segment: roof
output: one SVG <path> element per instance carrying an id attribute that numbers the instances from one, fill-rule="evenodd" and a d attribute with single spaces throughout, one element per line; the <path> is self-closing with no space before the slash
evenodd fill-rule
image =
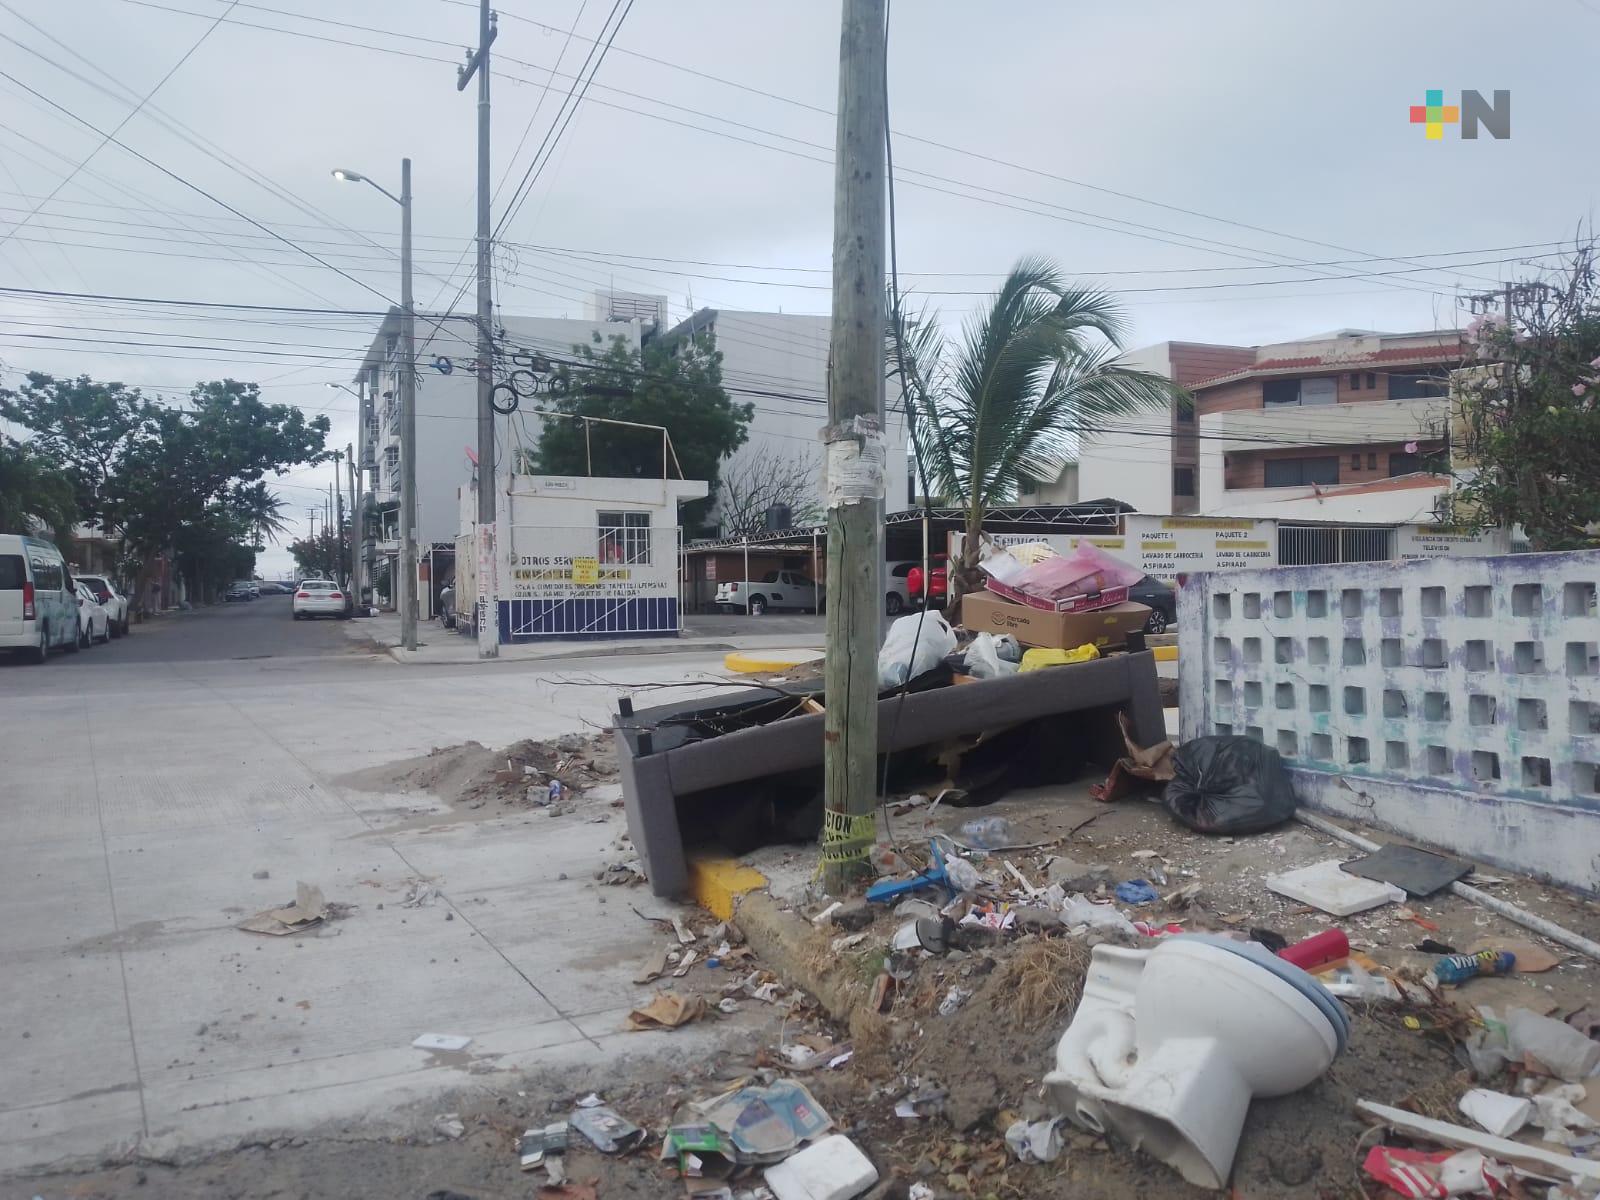
<path id="1" fill-rule="evenodd" d="M 1420 364 L 1460 362 L 1465 356 L 1461 346 L 1440 343 L 1430 346 L 1389 348 L 1363 354 L 1329 354 L 1263 359 L 1250 366 L 1195 383 L 1190 388 L 1195 391 L 1245 379 L 1323 369 L 1334 371 L 1409 363 Z"/>

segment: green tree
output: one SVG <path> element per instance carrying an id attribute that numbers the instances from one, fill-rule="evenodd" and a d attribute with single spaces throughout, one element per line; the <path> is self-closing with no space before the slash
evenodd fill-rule
<path id="1" fill-rule="evenodd" d="M 1024 474 L 1031 468 L 1057 471 L 1073 456 L 1079 431 L 1113 423 L 1139 411 L 1187 402 L 1183 392 L 1165 377 L 1118 364 L 1126 324 L 1116 299 L 1100 289 L 1069 286 L 1049 260 L 1025 257 L 1013 269 L 986 309 L 966 324 L 959 345 L 948 345 L 935 320 L 908 315 L 903 302 L 893 311 L 886 357 L 890 375 L 901 379 L 910 400 L 917 446 L 929 478 L 927 490 L 966 510 L 965 535 L 960 562 L 952 565 L 951 594 L 956 597 L 982 587 L 977 566 L 984 508 L 1014 498 Z"/>
<path id="2" fill-rule="evenodd" d="M 72 530 L 79 518 L 73 482 L 70 476 L 29 443 L 9 441 L 0 435 L 0 532 L 32 532 L 42 526 L 64 552 L 70 552 Z"/>
<path id="3" fill-rule="evenodd" d="M 1600 545 L 1600 281 L 1597 276 L 1593 243 L 1578 246 L 1562 269 L 1513 292 L 1531 297 L 1511 321 L 1492 316 L 1475 321 L 1468 333 L 1477 363 L 1452 375 L 1452 395 L 1466 443 L 1456 448 L 1458 477 L 1450 499 L 1448 519 L 1506 527 L 1521 525 L 1532 547 L 1539 550 L 1570 550 Z"/>
<path id="4" fill-rule="evenodd" d="M 300 578 L 318 577 L 338 580 L 347 572 L 340 565 L 348 562 L 349 530 L 348 525 L 338 533 L 325 528 L 317 531 L 315 535 L 292 540 L 288 548 L 296 564 Z"/>
<path id="5" fill-rule="evenodd" d="M 97 382 L 86 376 L 63 380 L 41 372 L 29 372 L 18 389 L 0 389 L 0 416 L 29 429 L 32 449 L 67 475 L 74 491 L 79 519 L 99 521 L 112 533 L 120 530 L 122 515 L 116 506 L 114 482 L 127 449 L 147 429 L 153 406 L 137 391 L 119 382 Z"/>
<path id="6" fill-rule="evenodd" d="M 540 474 L 636 477 L 681 477 L 708 482 L 709 499 L 684 505 L 680 518 L 685 527 L 700 527 L 719 486 L 721 462 L 745 441 L 755 406 L 734 402 L 722 385 L 721 355 L 710 332 L 669 343 L 657 336 L 636 352 L 619 338 L 597 351 L 602 339 L 597 332 L 593 345 L 574 347 L 574 362 L 554 366 L 547 408 L 570 417 L 590 417 L 665 428 L 670 438 L 670 451 L 657 431 L 559 418 L 547 419 L 529 466 Z"/>

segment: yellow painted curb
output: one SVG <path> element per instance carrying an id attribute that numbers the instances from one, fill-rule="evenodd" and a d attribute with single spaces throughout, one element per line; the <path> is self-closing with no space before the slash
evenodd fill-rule
<path id="1" fill-rule="evenodd" d="M 1157 646 L 1151 648 L 1153 654 L 1156 661 L 1176 661 L 1178 658 L 1178 648 L 1175 646 Z"/>
<path id="2" fill-rule="evenodd" d="M 739 673 L 756 673 L 781 672 L 802 664 L 818 660 L 822 657 L 822 651 L 794 649 L 790 650 L 750 651 L 746 652 L 734 651 L 725 655 L 724 664 L 726 669 Z"/>
<path id="3" fill-rule="evenodd" d="M 768 881 L 763 874 L 732 859 L 708 856 L 691 858 L 688 863 L 689 890 L 696 903 L 723 921 L 732 918 L 736 901 L 740 896 L 764 887 Z"/>

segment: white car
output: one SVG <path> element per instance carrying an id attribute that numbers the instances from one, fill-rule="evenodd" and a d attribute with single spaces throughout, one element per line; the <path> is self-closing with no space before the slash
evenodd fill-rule
<path id="1" fill-rule="evenodd" d="M 330 616 L 342 618 L 346 615 L 347 609 L 345 596 L 338 584 L 327 580 L 308 580 L 301 581 L 295 592 L 292 602 L 292 615 L 295 620 L 317 616 Z"/>
<path id="2" fill-rule="evenodd" d="M 81 574 L 74 577 L 80 582 L 85 583 L 107 613 L 113 638 L 127 634 L 129 625 L 129 602 L 127 597 L 119 592 L 108 576 L 93 574 Z"/>
<path id="3" fill-rule="evenodd" d="M 89 646 L 95 642 L 108 643 L 111 637 L 109 615 L 86 583 L 78 580 L 76 588 L 79 628 L 78 644 L 80 648 Z"/>
<path id="4" fill-rule="evenodd" d="M 719 583 L 713 601 L 725 614 L 744 609 L 751 615 L 760 615 L 771 609 L 786 609 L 804 611 L 820 611 L 821 595 L 816 583 L 797 571 L 769 571 L 759 581 L 730 581 Z"/>

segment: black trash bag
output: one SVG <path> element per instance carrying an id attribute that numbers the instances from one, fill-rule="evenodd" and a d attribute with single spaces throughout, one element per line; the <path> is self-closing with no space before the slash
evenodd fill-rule
<path id="1" fill-rule="evenodd" d="M 1173 756 L 1174 778 L 1168 783 L 1163 802 L 1170 813 L 1183 824 L 1199 832 L 1222 835 L 1249 834 L 1267 830 L 1289 819 L 1298 805 L 1287 770 L 1277 750 L 1244 736 L 1206 736 L 1180 744 Z"/>

